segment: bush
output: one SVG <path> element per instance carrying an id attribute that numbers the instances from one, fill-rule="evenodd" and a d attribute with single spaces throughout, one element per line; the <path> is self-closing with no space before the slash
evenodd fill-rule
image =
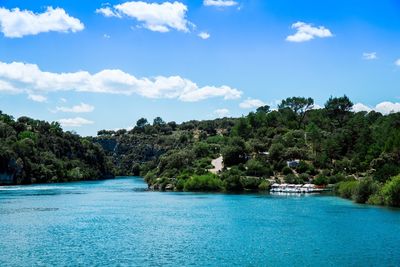
<path id="1" fill-rule="evenodd" d="M 200 143 L 195 144 L 193 149 L 196 157 L 198 158 L 202 158 L 207 157 L 211 154 L 210 151 L 210 145 L 206 143 L 202 142 L 198 142 Z"/>
<path id="2" fill-rule="evenodd" d="M 381 191 L 381 194 L 383 198 L 385 206 L 386 205 L 396 207 L 400 207 L 400 175 L 399 175 L 386 182 Z"/>
<path id="3" fill-rule="evenodd" d="M 284 168 L 283 166 L 282 173 L 285 175 L 293 174 L 293 173 L 292 169 L 287 166 L 285 166 Z"/>
<path id="4" fill-rule="evenodd" d="M 309 164 L 308 164 L 304 161 L 300 161 L 299 165 L 296 167 L 296 171 L 299 173 L 307 173 L 305 172 L 309 171 L 310 167 Z"/>
<path id="5" fill-rule="evenodd" d="M 343 181 L 347 179 L 346 178 L 343 174 L 339 173 L 334 175 L 333 175 L 328 178 L 328 183 L 331 184 L 335 184 Z"/>
<path id="6" fill-rule="evenodd" d="M 244 189 L 253 190 L 257 190 L 262 180 L 256 177 L 241 177 L 240 181 L 243 186 Z"/>
<path id="7" fill-rule="evenodd" d="M 176 186 L 176 190 L 181 191 L 185 188 L 184 187 L 186 180 L 181 178 L 179 178 L 178 180 L 177 178 Z"/>
<path id="8" fill-rule="evenodd" d="M 387 163 L 377 169 L 374 174 L 374 179 L 381 182 L 385 182 L 391 177 L 398 174 L 400 172 L 400 168 L 397 164 L 393 164 Z"/>
<path id="9" fill-rule="evenodd" d="M 259 184 L 258 189 L 261 191 L 267 191 L 269 190 L 271 186 L 269 182 L 270 181 L 264 180 Z"/>
<path id="10" fill-rule="evenodd" d="M 336 185 L 335 191 L 339 196 L 344 198 L 351 199 L 355 191 L 358 184 L 358 182 L 356 181 L 344 181 L 346 182 L 341 182 Z"/>
<path id="11" fill-rule="evenodd" d="M 375 181 L 374 181 L 370 178 L 366 178 L 357 183 L 357 185 L 354 189 L 354 191 L 352 197 L 353 200 L 358 203 L 366 203 L 370 197 L 372 195 L 376 193 L 379 189 L 379 184 Z"/>
<path id="12" fill-rule="evenodd" d="M 222 180 L 220 180 L 218 176 L 214 175 L 215 174 L 207 173 L 209 174 L 201 175 L 195 175 L 190 178 L 185 182 L 184 186 L 184 190 L 187 191 L 204 191 L 208 192 L 215 191 L 221 191 L 223 188 L 223 184 Z"/>
<path id="13" fill-rule="evenodd" d="M 293 184 L 297 183 L 297 176 L 292 173 L 291 173 L 287 175 L 286 175 L 284 179 L 285 183 Z"/>
<path id="14" fill-rule="evenodd" d="M 309 180 L 309 175 L 305 173 L 303 173 L 298 176 L 299 183 L 301 183 L 308 182 Z"/>
<path id="15" fill-rule="evenodd" d="M 378 191 L 378 192 L 370 196 L 367 202 L 367 204 L 376 205 L 384 205 L 384 199 L 382 195 L 381 196 L 381 191 Z"/>
<path id="16" fill-rule="evenodd" d="M 224 183 L 224 186 L 227 191 L 242 191 L 243 189 L 243 185 L 241 181 L 241 177 L 244 176 L 244 173 L 237 168 L 236 169 L 235 167 L 231 169 L 222 173 L 221 177 Z"/>
<path id="17" fill-rule="evenodd" d="M 318 175 L 313 181 L 314 184 L 317 185 L 327 185 L 328 183 L 328 179 L 325 175 L 321 174 L 322 175 Z"/>
<path id="18" fill-rule="evenodd" d="M 272 175 L 273 174 L 271 169 L 264 163 L 255 159 L 251 159 L 246 163 L 247 171 L 246 169 L 246 174 L 250 176 L 257 176 L 259 177 L 264 176 L 264 177 L 268 176 L 268 177 Z"/>
<path id="19" fill-rule="evenodd" d="M 203 158 L 201 159 L 200 159 L 194 162 L 195 167 L 206 169 L 210 169 L 214 167 L 213 166 L 211 163 L 211 159 L 207 158 Z"/>
<path id="20" fill-rule="evenodd" d="M 152 184 L 153 182 L 157 177 L 156 172 L 154 171 L 150 171 L 145 175 L 144 180 L 147 182 L 145 183 Z"/>

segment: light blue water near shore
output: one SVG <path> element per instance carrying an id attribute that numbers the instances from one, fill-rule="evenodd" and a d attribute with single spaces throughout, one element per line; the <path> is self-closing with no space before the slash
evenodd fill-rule
<path id="1" fill-rule="evenodd" d="M 163 193 L 145 191 L 146 187 L 142 179 L 130 177 L 104 181 L 9 187 L 0 187 L 0 266 L 290 266 L 400 266 L 400 211 L 354 204 L 349 201 L 330 196 L 312 196 L 292 197 L 251 194 L 235 195 L 225 194 Z"/>

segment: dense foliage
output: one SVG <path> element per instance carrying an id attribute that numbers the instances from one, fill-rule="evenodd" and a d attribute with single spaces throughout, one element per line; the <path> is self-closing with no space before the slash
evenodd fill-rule
<path id="1" fill-rule="evenodd" d="M 329 98 L 323 108 L 315 109 L 313 98 L 293 97 L 282 100 L 277 110 L 271 110 L 269 106 L 264 106 L 240 118 L 228 118 L 180 123 L 166 122 L 158 116 L 151 124 L 144 118 L 139 119 L 132 130 L 99 131 L 96 138 L 83 138 L 71 132 L 63 132 L 58 123 L 49 123 L 24 117 L 17 120 L 0 112 L 0 182 L 12 180 L 15 184 L 40 182 L 48 182 L 103 178 L 112 175 L 143 175 L 150 188 L 155 190 L 200 191 L 223 191 L 268 190 L 271 183 L 280 182 L 299 184 L 311 182 L 320 186 L 337 183 L 336 192 L 341 196 L 353 199 L 357 202 L 398 206 L 400 163 L 400 113 L 385 115 L 375 112 L 352 112 L 352 103 L 347 96 Z M 220 156 L 223 160 L 223 168 L 219 171 L 215 163 Z"/>
<path id="2" fill-rule="evenodd" d="M 378 205 L 385 205 L 397 207 L 400 207 L 400 174 L 386 181 L 386 183 L 382 184 L 369 178 L 358 181 L 347 181 L 341 182 L 336 185 L 336 193 L 342 197 L 346 198 L 351 199 L 358 203 L 366 203 Z"/>
<path id="3" fill-rule="evenodd" d="M 36 120 L 26 117 L 21 117 L 15 121 L 10 115 L 3 114 L 0 110 L 0 184 L 22 184 L 56 182 L 79 180 L 97 179 L 113 177 L 112 164 L 105 154 L 101 146 L 93 142 L 91 138 L 83 138 L 71 132 L 63 132 L 59 124 Z"/>
<path id="4" fill-rule="evenodd" d="M 376 188 L 400 173 L 400 113 L 385 115 L 375 112 L 352 112 L 353 104 L 347 96 L 329 98 L 324 107 L 316 110 L 313 98 L 293 97 L 283 100 L 276 110 L 271 110 L 269 106 L 264 106 L 242 118 L 227 118 L 204 121 L 191 121 L 180 124 L 173 122 L 167 123 L 157 117 L 151 125 L 146 119 L 140 119 L 131 131 L 100 131 L 96 140 L 103 145 L 109 155 L 113 157 L 119 174 L 132 174 L 145 176 L 150 187 L 159 190 L 223 191 L 266 190 L 271 182 L 303 183 L 310 182 L 320 185 L 334 184 L 344 181 L 360 180 L 373 181 L 372 185 L 362 183 L 360 190 L 374 193 Z M 223 156 L 224 169 L 216 175 L 209 175 L 208 170 L 212 168 L 211 160 Z M 368 194 L 364 195 L 358 194 L 356 201 L 365 203 Z M 294 165 L 287 164 L 292 161 L 296 161 Z"/>

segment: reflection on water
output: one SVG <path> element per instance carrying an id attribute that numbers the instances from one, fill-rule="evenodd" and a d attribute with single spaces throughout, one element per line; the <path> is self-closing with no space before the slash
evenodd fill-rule
<path id="1" fill-rule="evenodd" d="M 400 261 L 398 246 L 400 238 L 400 211 L 359 205 L 332 196 L 306 195 L 234 194 L 223 194 L 160 192 L 149 191 L 141 178 L 129 177 L 113 180 L 26 186 L 12 186 L 0 187 L 0 266 L 235 266 L 396 266 Z"/>

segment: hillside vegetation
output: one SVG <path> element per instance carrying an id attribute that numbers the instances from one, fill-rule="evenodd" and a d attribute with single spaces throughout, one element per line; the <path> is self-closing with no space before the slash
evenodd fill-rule
<path id="1" fill-rule="evenodd" d="M 315 109 L 313 98 L 293 97 L 283 100 L 275 111 L 268 106 L 263 106 L 241 118 L 229 118 L 201 121 L 191 121 L 180 124 L 173 122 L 166 123 L 160 118 L 156 118 L 151 125 L 145 118 L 140 119 L 132 130 L 108 131 L 99 131 L 96 141 L 103 145 L 108 155 L 112 157 L 118 174 L 140 175 L 144 176 L 150 188 L 155 190 L 222 191 L 267 190 L 271 182 L 303 183 L 310 182 L 319 185 L 335 184 L 354 181 L 357 185 L 361 180 L 372 181 L 379 188 L 400 173 L 400 113 L 385 115 L 375 112 L 352 112 L 353 104 L 347 96 L 329 98 L 323 108 Z M 224 169 L 220 173 L 211 174 L 208 170 L 213 168 L 211 160 L 223 156 Z M 287 162 L 297 160 L 296 166 L 289 167 Z M 360 202 L 367 202 L 364 197 Z"/>
<path id="2" fill-rule="evenodd" d="M 105 155 L 104 151 L 100 145 L 93 143 L 92 138 L 83 138 L 71 132 L 63 132 L 59 124 L 36 120 L 26 117 L 21 117 L 16 120 L 11 116 L 4 114 L 0 111 L 0 184 L 23 184 L 57 182 L 84 180 L 93 180 L 113 177 L 113 168 L 111 160 Z"/>

